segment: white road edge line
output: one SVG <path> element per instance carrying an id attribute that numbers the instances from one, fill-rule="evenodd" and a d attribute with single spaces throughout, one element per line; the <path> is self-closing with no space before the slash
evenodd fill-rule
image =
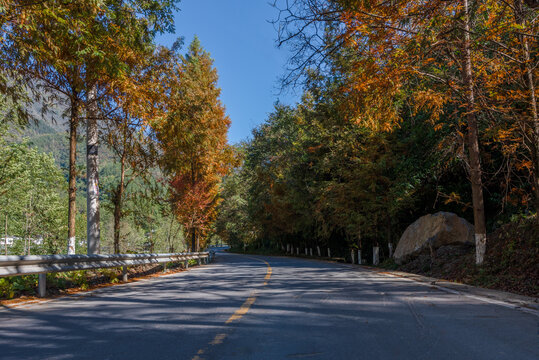
<path id="1" fill-rule="evenodd" d="M 395 277 L 413 282 L 422 285 L 437 289 L 445 292 L 469 298 L 476 300 L 517 310 L 534 315 L 539 317 L 539 311 L 538 311 L 504 301 L 491 299 L 486 297 L 475 295 L 463 293 L 459 291 L 451 289 L 438 285 L 429 284 L 427 283 L 390 273 L 378 273 L 383 275 Z"/>
<path id="2" fill-rule="evenodd" d="M 406 277 L 385 272 L 386 273 L 377 272 L 373 269 L 363 269 L 354 265 L 341 263 L 333 261 L 314 259 L 306 259 L 300 258 L 298 259 L 320 261 L 333 264 L 342 267 L 358 271 L 364 271 L 375 272 L 386 276 L 390 276 L 413 282 L 417 284 L 437 289 L 441 291 L 473 299 L 479 301 L 491 304 L 513 309 L 539 317 L 539 311 L 522 306 L 500 300 L 496 300 L 481 296 L 468 294 L 438 285 L 423 282 Z M 279 256 L 277 257 L 290 258 L 289 256 Z"/>

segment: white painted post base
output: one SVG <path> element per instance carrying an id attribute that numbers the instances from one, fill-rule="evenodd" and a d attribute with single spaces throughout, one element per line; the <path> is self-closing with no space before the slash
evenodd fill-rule
<path id="1" fill-rule="evenodd" d="M 312 248 L 309 248 L 309 252 L 311 257 L 313 256 L 313 253 Z"/>
<path id="2" fill-rule="evenodd" d="M 475 237 L 476 255 L 476 264 L 479 265 L 483 264 L 484 258 L 484 256 L 486 252 L 486 234 L 475 234 L 474 237 Z"/>
<path id="3" fill-rule="evenodd" d="M 351 249 L 351 263 L 354 264 L 355 264 L 355 253 L 354 249 Z"/>
<path id="4" fill-rule="evenodd" d="M 394 257 L 393 256 L 393 245 L 390 241 L 390 243 L 388 243 L 389 257 L 390 258 Z"/>
<path id="5" fill-rule="evenodd" d="M 299 255 L 299 248 L 300 247 L 296 248 L 296 254 Z"/>
<path id="6" fill-rule="evenodd" d="M 287 244 L 286 251 L 286 253 L 289 253 L 290 251 L 290 244 Z"/>
<path id="7" fill-rule="evenodd" d="M 73 255 L 75 254 L 76 238 L 74 237 L 70 237 L 68 240 L 68 250 L 67 254 L 69 255 Z"/>
<path id="8" fill-rule="evenodd" d="M 44 273 L 38 275 L 38 296 L 41 297 L 45 297 L 46 295 L 46 274 Z"/>
<path id="9" fill-rule="evenodd" d="M 361 250 L 358 249 L 358 264 L 361 265 L 362 263 Z"/>
<path id="10" fill-rule="evenodd" d="M 308 255 L 308 251 L 306 247 L 305 249 L 305 255 L 307 256 Z"/>
<path id="11" fill-rule="evenodd" d="M 317 246 L 317 249 L 318 257 L 321 257 L 321 250 L 319 246 Z"/>
<path id="12" fill-rule="evenodd" d="M 331 258 L 331 253 L 330 248 L 327 248 L 328 258 Z"/>
<path id="13" fill-rule="evenodd" d="M 373 246 L 373 265 L 378 265 L 379 263 L 379 247 L 375 246 L 374 248 Z"/>

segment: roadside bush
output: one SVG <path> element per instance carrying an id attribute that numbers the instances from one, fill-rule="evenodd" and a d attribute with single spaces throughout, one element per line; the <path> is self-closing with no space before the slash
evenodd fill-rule
<path id="1" fill-rule="evenodd" d="M 62 289 L 62 290 L 68 288 L 69 283 L 68 281 L 62 273 L 48 273 L 46 276 L 47 287 L 53 288 Z"/>
<path id="2" fill-rule="evenodd" d="M 38 279 L 38 275 L 28 275 L 24 276 L 20 276 L 1 278 L 0 281 L 0 298 L 6 299 L 10 299 L 18 295 L 31 295 L 35 294 L 35 290 L 37 286 Z"/>
<path id="3" fill-rule="evenodd" d="M 108 278 L 111 283 L 118 283 L 119 281 L 118 273 L 119 269 L 117 268 L 106 268 L 99 271 L 102 275 Z"/>
<path id="4" fill-rule="evenodd" d="M 14 297 L 15 293 L 13 289 L 12 285 L 8 278 L 0 278 L 0 298 L 5 298 L 10 299 Z"/>
<path id="5" fill-rule="evenodd" d="M 89 287 L 87 272 L 86 270 L 80 270 L 78 271 L 74 271 L 65 273 L 67 279 L 71 280 L 72 283 L 77 285 L 78 286 L 83 290 L 87 290 Z"/>

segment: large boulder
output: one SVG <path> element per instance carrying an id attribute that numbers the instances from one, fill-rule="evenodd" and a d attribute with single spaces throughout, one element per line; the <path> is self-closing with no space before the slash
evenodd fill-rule
<path id="1" fill-rule="evenodd" d="M 438 213 L 426 215 L 420 218 L 409 226 L 401 236 L 394 254 L 394 259 L 396 263 L 401 264 L 424 251 L 436 249 L 442 246 L 455 244 L 474 245 L 474 228 L 469 222 L 453 213 L 445 212 L 438 212 Z"/>

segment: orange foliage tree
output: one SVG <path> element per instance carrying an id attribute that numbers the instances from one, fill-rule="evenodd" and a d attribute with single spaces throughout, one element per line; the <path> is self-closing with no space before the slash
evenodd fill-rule
<path id="1" fill-rule="evenodd" d="M 161 164 L 165 174 L 169 177 L 172 190 L 171 199 L 178 218 L 185 228 L 185 232 L 191 239 L 191 250 L 199 250 L 203 244 L 199 243 L 208 232 L 215 217 L 215 210 L 218 204 L 219 185 L 222 177 L 227 173 L 232 159 L 232 150 L 227 144 L 227 133 L 230 121 L 220 100 L 220 90 L 217 85 L 218 76 L 209 53 L 203 50 L 198 39 L 195 38 L 189 47 L 187 54 L 179 57 L 171 62 L 172 68 L 168 75 L 168 87 L 170 94 L 165 105 L 167 115 L 151 123 L 162 151 Z"/>
<path id="2" fill-rule="evenodd" d="M 393 1 L 369 0 L 301 0 L 287 3 L 287 8 L 281 10 L 279 20 L 279 44 L 294 40 L 291 73 L 308 73 L 313 66 L 322 71 L 331 69 L 342 79 L 343 105 L 351 121 L 367 126 L 377 131 L 391 131 L 400 121 L 403 102 L 412 103 L 416 111 L 429 115 L 436 130 L 447 126 L 453 130 L 451 145 L 468 170 L 472 193 L 476 244 L 476 263 L 482 263 L 486 245 L 486 224 L 483 194 L 484 176 L 481 161 L 480 138 L 499 145 L 503 152 L 514 158 L 522 157 L 523 151 L 515 155 L 524 140 L 529 157 L 516 161 L 517 166 L 533 168 L 539 157 L 537 138 L 539 131 L 535 90 L 536 66 L 534 61 L 537 52 L 530 44 L 537 39 L 534 10 L 535 2 L 518 0 L 507 2 L 488 0 L 416 0 Z M 532 171 L 533 187 L 539 199 L 537 171 Z M 525 120 L 515 123 L 508 115 L 500 122 L 500 114 L 517 115 Z M 342 58 L 327 66 L 336 55 Z M 515 107 L 516 98 L 521 105 Z"/>

